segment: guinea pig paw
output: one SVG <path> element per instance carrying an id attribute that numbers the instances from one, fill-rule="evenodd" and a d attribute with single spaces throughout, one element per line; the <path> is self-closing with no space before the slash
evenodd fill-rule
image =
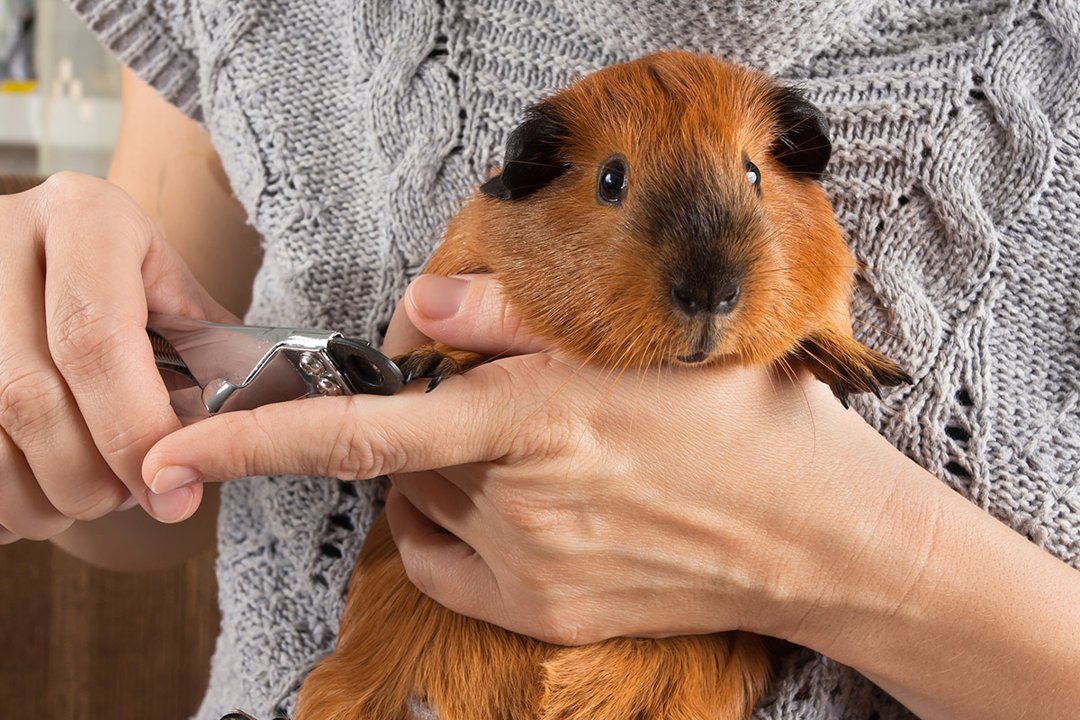
<path id="1" fill-rule="evenodd" d="M 880 353 L 863 345 L 851 337 L 825 331 L 813 334 L 802 341 L 796 354 L 820 380 L 828 385 L 845 408 L 849 407 L 848 395 L 868 392 L 881 399 L 881 388 L 914 383 L 913 378 L 897 364 Z"/>
<path id="2" fill-rule="evenodd" d="M 482 362 L 485 358 L 478 354 L 454 349 L 438 343 L 429 343 L 393 359 L 402 373 L 403 379 L 407 383 L 416 378 L 430 378 L 426 392 L 430 392 L 448 377 L 463 373 Z"/>

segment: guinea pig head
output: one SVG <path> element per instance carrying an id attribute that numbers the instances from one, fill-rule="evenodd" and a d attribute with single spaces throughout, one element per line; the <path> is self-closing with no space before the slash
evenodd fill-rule
<path id="1" fill-rule="evenodd" d="M 778 85 L 766 75 L 705 56 L 670 51 L 597 71 L 532 107 L 509 139 L 501 172 L 482 185 L 487 260 L 535 330 L 580 356 L 620 365 L 648 365 L 664 362 L 696 363 L 724 358 L 766 363 L 790 352 L 801 338 L 831 314 L 845 317 L 855 265 L 818 181 L 828 162 L 831 148 L 824 116 L 797 92 Z"/>

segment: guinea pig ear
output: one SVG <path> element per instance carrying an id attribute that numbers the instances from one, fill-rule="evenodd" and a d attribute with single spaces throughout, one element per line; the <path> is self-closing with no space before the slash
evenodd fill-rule
<path id="1" fill-rule="evenodd" d="M 774 157 L 793 173 L 816 180 L 823 174 L 831 154 L 831 143 L 828 133 L 828 123 L 823 113 L 793 88 L 779 88 L 775 94 L 778 134 L 773 149 Z"/>
<path id="2" fill-rule="evenodd" d="M 543 188 L 567 170 L 569 166 L 558 157 L 560 148 L 568 133 L 553 107 L 546 102 L 530 107 L 525 120 L 512 132 L 507 141 L 502 171 L 480 186 L 480 190 L 491 197 L 502 200 L 512 200 L 525 197 Z"/>

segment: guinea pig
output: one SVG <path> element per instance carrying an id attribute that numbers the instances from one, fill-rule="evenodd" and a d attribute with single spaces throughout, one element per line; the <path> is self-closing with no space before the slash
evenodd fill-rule
<path id="1" fill-rule="evenodd" d="M 424 271 L 437 274 L 494 273 L 529 328 L 565 352 L 587 361 L 623 366 L 802 362 L 845 403 L 850 394 L 911 381 L 895 363 L 853 339 L 848 313 L 856 264 L 818 181 L 832 152 L 825 117 L 799 93 L 753 70 L 685 52 L 665 52 L 599 70 L 534 105 L 508 139 L 502 170 L 482 184 L 451 223 Z M 295 720 L 686 720 L 746 718 L 766 687 L 771 666 L 763 638 L 740 632 L 661 639 L 616 639 L 581 647 L 551 646 L 451 612 L 419 593 L 409 581 L 382 516 L 366 539 L 352 578 L 336 650 L 310 674 L 302 686 Z M 406 378 L 430 378 L 429 388 L 490 358 L 431 342 L 396 359 Z"/>

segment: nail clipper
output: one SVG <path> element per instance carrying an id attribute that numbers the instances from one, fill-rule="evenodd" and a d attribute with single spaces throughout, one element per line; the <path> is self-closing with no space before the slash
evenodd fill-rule
<path id="1" fill-rule="evenodd" d="M 265 404 L 308 397 L 352 395 L 359 393 L 392 395 L 402 388 L 402 374 L 394 362 L 364 341 L 345 338 L 341 332 L 292 328 L 266 327 L 221 324 L 164 314 L 150 314 L 147 329 L 157 366 L 170 392 L 173 408 L 184 425 L 223 412 L 254 408 Z"/>

